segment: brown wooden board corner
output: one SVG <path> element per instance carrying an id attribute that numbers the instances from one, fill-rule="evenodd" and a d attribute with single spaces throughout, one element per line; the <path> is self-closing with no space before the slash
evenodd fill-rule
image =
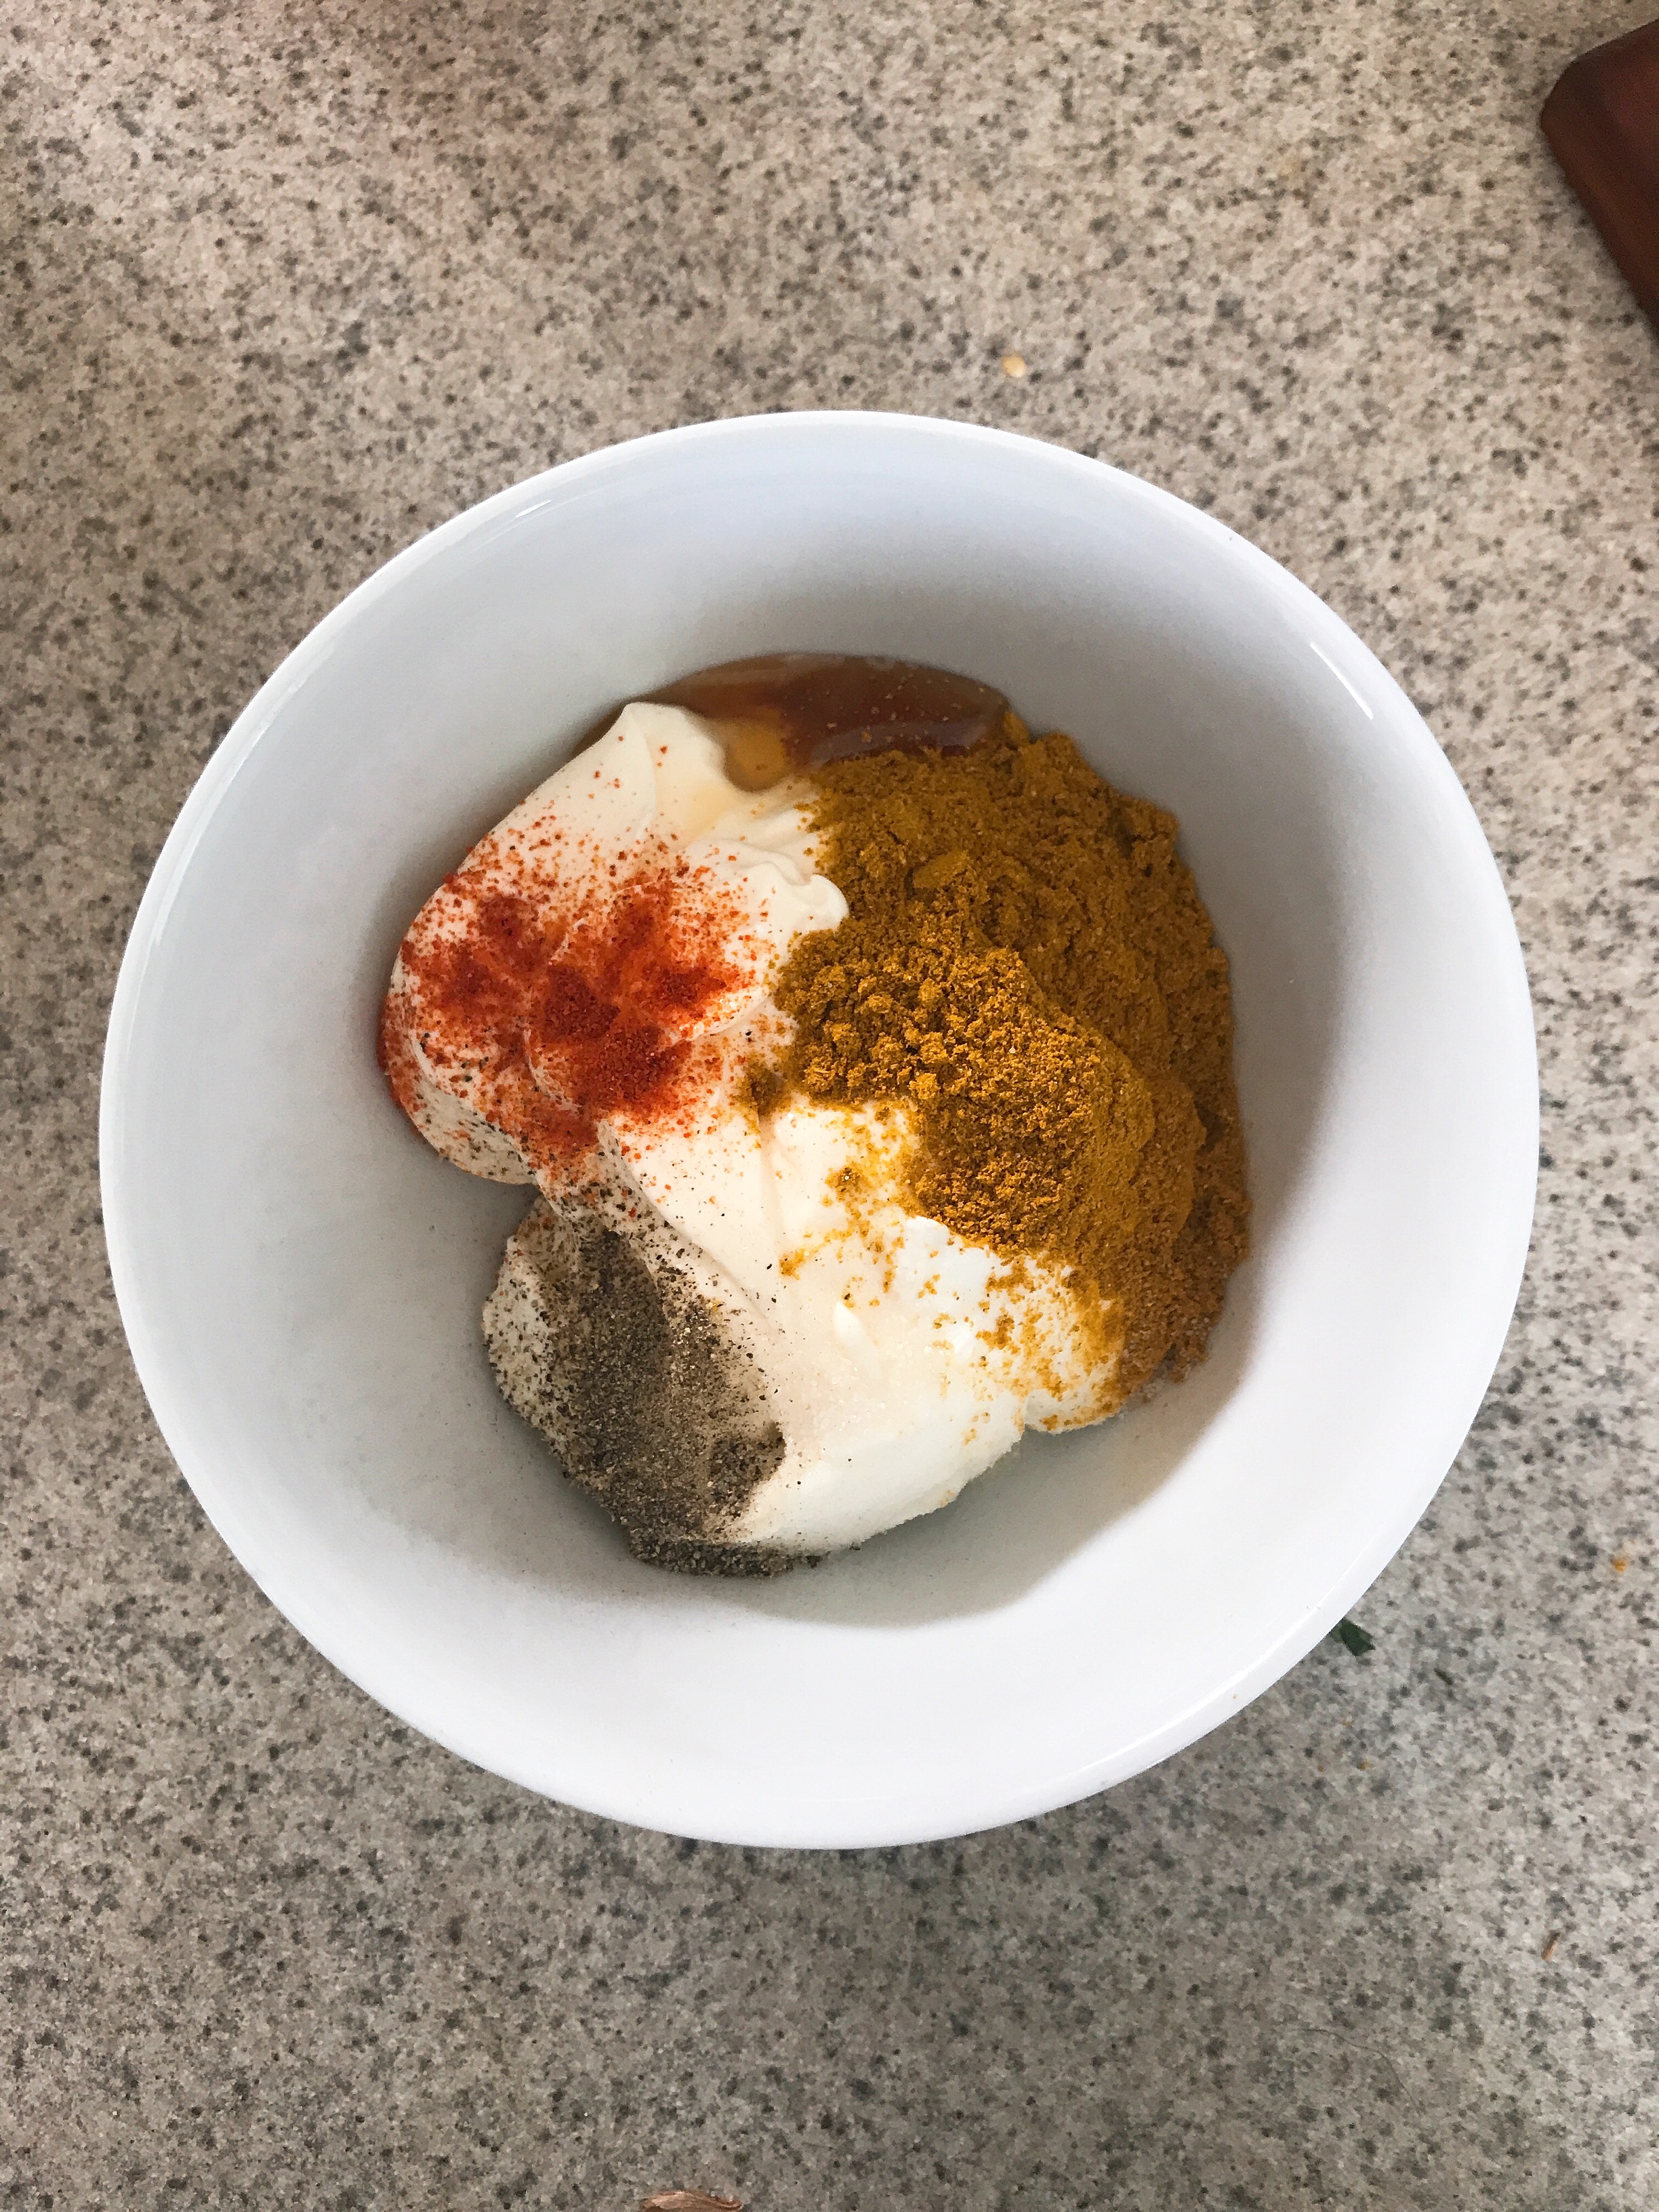
<path id="1" fill-rule="evenodd" d="M 1541 128 L 1570 181 L 1649 317 L 1659 326 L 1659 21 L 1592 50 L 1570 64 L 1553 88 L 1540 112 Z"/>

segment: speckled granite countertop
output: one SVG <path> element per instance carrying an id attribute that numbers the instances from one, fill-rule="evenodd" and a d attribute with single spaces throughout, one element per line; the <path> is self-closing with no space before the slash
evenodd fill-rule
<path id="1" fill-rule="evenodd" d="M 673 2180 L 734 2188 L 759 2212 L 1072 2205 L 1111 2211 L 1650 2208 L 1658 2200 L 1654 1117 L 1659 354 L 1535 131 L 1540 99 L 1568 56 L 1652 12 L 1617 0 L 1135 0 L 1009 11 L 982 3 L 541 6 L 44 0 L 0 31 L 3 168 L 6 1048 L 0 1923 L 5 1945 L 0 2206 L 613 2209 Z M 410 1736 L 329 1670 L 268 1607 L 204 1523 L 158 1440 L 125 1357 L 101 1249 L 93 1127 L 102 1028 L 122 940 L 153 856 L 208 751 L 263 674 L 346 589 L 428 525 L 534 468 L 633 432 L 721 413 L 830 404 L 904 408 L 1013 425 L 1112 459 L 1209 507 L 1290 564 L 1371 641 L 1425 710 L 1473 796 L 1510 886 L 1537 992 L 1547 1147 L 1536 1243 L 1518 1318 L 1486 1408 L 1434 1510 L 1361 1607 L 1373 1656 L 1326 1644 L 1231 1728 L 1109 1797 L 961 1845 L 824 1858 L 699 1849 L 561 1813 Z"/>

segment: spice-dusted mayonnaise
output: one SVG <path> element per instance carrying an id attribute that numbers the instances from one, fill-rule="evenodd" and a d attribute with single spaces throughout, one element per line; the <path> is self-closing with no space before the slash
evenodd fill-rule
<path id="1" fill-rule="evenodd" d="M 836 927 L 848 911 L 840 890 L 818 869 L 804 779 L 746 793 L 728 780 L 716 731 L 684 708 L 636 702 L 483 839 L 417 915 L 399 952 L 382 1016 L 381 1057 L 397 1100 L 437 1151 L 472 1173 L 537 1185 L 541 1200 L 511 1243 L 486 1315 L 486 1337 L 505 1393 L 617 1516 L 636 1552 L 667 1563 L 732 1568 L 842 1548 L 945 1503 L 1006 1452 L 1029 1423 L 1059 1427 L 1090 1415 L 1104 1379 L 1078 1337 L 1064 1281 L 1034 1261 L 1015 1269 L 908 1207 L 904 1196 L 913 1132 L 903 1112 L 793 1101 L 760 1114 L 748 1079 L 791 1035 L 769 986 L 800 934 Z"/>

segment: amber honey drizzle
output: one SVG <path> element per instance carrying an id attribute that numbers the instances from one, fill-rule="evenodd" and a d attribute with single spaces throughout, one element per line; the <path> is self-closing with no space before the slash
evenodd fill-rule
<path id="1" fill-rule="evenodd" d="M 928 665 L 877 657 L 808 653 L 779 653 L 720 665 L 695 672 L 646 696 L 650 702 L 687 708 L 714 725 L 726 748 L 727 775 L 743 790 L 765 790 L 793 770 L 811 769 L 835 760 L 892 750 L 966 750 L 998 729 L 1009 705 L 1003 695 L 975 679 Z M 611 726 L 610 716 L 590 734 L 596 737 Z"/>

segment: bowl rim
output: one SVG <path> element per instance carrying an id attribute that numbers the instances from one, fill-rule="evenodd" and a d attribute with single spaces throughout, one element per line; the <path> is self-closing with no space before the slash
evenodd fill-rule
<path id="1" fill-rule="evenodd" d="M 1018 453 L 1163 510 L 1213 542 L 1306 623 L 1312 648 L 1367 715 L 1373 712 L 1344 663 L 1394 709 L 1390 731 L 1455 807 L 1472 865 L 1469 884 L 1503 945 L 1508 1038 L 1533 1166 L 1510 1194 L 1502 1245 L 1490 1274 L 1503 1287 L 1469 1336 L 1461 1424 L 1444 1459 L 1395 1493 L 1394 1509 L 1318 1602 L 1304 1608 L 1250 1665 L 1138 1743 L 1042 1785 L 991 1794 L 975 1817 L 871 1822 L 862 1811 L 840 1826 L 819 1807 L 799 1821 L 781 1816 L 762 1834 L 752 1820 L 667 1830 L 744 1846 L 821 1849 L 878 1847 L 961 1837 L 1060 1808 L 1131 1778 L 1190 1745 L 1273 1686 L 1341 1620 L 1404 1544 L 1461 1450 L 1502 1354 L 1525 1273 L 1535 1203 L 1540 1108 L 1535 1026 L 1520 937 L 1498 865 L 1468 793 L 1418 708 L 1364 641 L 1287 568 L 1218 519 L 1142 477 L 1048 440 L 955 417 L 833 409 L 774 411 L 717 418 L 624 439 L 550 466 L 463 509 L 404 547 L 346 594 L 297 642 L 244 707 L 204 765 L 161 846 L 131 924 L 112 995 L 101 1067 L 98 1139 L 102 1214 L 113 1291 L 136 1370 L 162 1440 L 215 1530 L 268 1600 L 340 1673 L 395 1717 L 460 1757 L 544 1796 L 553 1795 L 545 1778 L 476 1749 L 424 1712 L 416 1686 L 381 1678 L 373 1659 L 289 1583 L 283 1559 L 265 1557 L 256 1526 L 197 1438 L 189 1392 L 174 1376 L 148 1310 L 140 1241 L 131 1224 L 125 1133 L 126 1096 L 150 961 L 195 853 L 214 816 L 287 701 L 367 612 L 465 539 L 526 516 L 586 477 L 602 477 L 655 448 L 818 436 L 929 438 Z M 558 1790 L 556 1802 L 652 1831 L 663 1829 L 641 1790 Z"/>

